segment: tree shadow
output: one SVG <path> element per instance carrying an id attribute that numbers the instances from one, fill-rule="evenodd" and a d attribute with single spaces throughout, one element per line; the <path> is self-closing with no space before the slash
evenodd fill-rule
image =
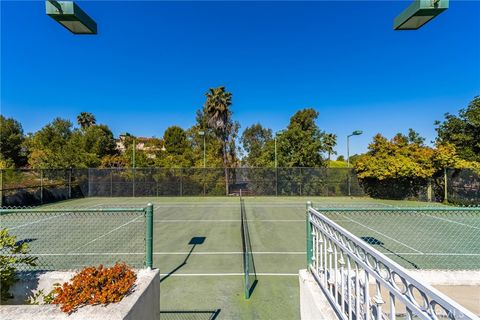
<path id="1" fill-rule="evenodd" d="M 182 263 L 160 279 L 160 283 L 167 279 L 169 277 L 180 269 L 185 265 L 186 265 L 189 258 L 196 246 L 204 243 L 206 239 L 206 237 L 194 237 L 189 241 L 188 245 L 192 245 L 192 246 L 189 252 Z"/>
<path id="2" fill-rule="evenodd" d="M 387 247 L 386 247 L 384 243 L 378 239 L 374 237 L 368 236 L 362 236 L 364 237 L 359 237 L 370 245 L 377 245 L 381 247 L 411 265 L 416 269 L 420 269 L 418 265 L 412 261 L 393 251 Z"/>
<path id="3" fill-rule="evenodd" d="M 169 320 L 213 320 L 217 319 L 217 318 L 220 313 L 221 309 L 217 309 L 212 311 L 202 310 L 191 310 L 193 311 L 182 310 L 160 311 L 160 319 Z"/>

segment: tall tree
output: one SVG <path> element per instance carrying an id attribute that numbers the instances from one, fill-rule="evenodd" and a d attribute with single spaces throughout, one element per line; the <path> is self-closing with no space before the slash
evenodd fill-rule
<path id="1" fill-rule="evenodd" d="M 7 166 L 14 166 L 19 167 L 25 165 L 26 160 L 25 153 L 23 149 L 23 143 L 25 138 L 21 124 L 17 121 L 12 118 L 6 118 L 0 114 L 0 160 L 6 163 Z"/>
<path id="2" fill-rule="evenodd" d="M 246 164 L 251 167 L 268 167 L 273 166 L 274 162 L 272 158 L 273 153 L 272 142 L 273 144 L 272 130 L 264 127 L 258 123 L 244 129 L 240 140 L 243 148 L 247 154 L 245 158 Z"/>
<path id="3" fill-rule="evenodd" d="M 232 141 L 234 143 L 231 138 L 233 131 L 238 130 L 239 125 L 234 123 L 231 118 L 232 114 L 230 107 L 232 104 L 232 93 L 226 91 L 224 85 L 216 88 L 210 88 L 206 95 L 206 100 L 204 106 L 204 114 L 206 118 L 206 122 L 208 127 L 214 130 L 215 134 L 222 144 L 222 151 L 223 163 L 225 170 L 225 180 L 226 194 L 228 194 L 228 172 L 227 168 L 229 164 L 229 155 L 233 156 L 236 148 L 231 149 Z M 230 153 L 227 148 L 230 147 Z"/>
<path id="4" fill-rule="evenodd" d="M 321 154 L 327 150 L 324 144 L 324 139 L 325 133 L 321 131 L 315 122 L 318 117 L 319 113 L 310 107 L 296 112 L 291 118 L 287 129 L 281 132 L 277 140 L 278 150 L 278 160 L 279 166 L 292 167 L 315 167 L 324 166 L 325 164 Z"/>
<path id="5" fill-rule="evenodd" d="M 178 155 L 182 155 L 187 151 L 188 145 L 187 136 L 185 130 L 177 126 L 170 126 L 165 130 L 163 138 L 165 147 L 167 152 L 171 154 Z"/>
<path id="6" fill-rule="evenodd" d="M 70 121 L 57 118 L 45 126 L 27 139 L 26 144 L 30 151 L 28 162 L 31 167 L 36 168 L 61 168 L 76 167 L 80 168 L 91 167 L 95 167 L 101 165 L 101 159 L 106 156 L 112 156 L 116 154 L 115 143 L 112 132 L 106 125 L 94 125 L 81 130 L 75 129 Z"/>
<path id="7" fill-rule="evenodd" d="M 77 117 L 77 123 L 82 127 L 80 128 L 85 129 L 95 124 L 96 124 L 96 120 L 95 116 L 91 113 L 87 112 L 81 112 Z"/>
<path id="8" fill-rule="evenodd" d="M 444 144 L 448 143 L 454 145 L 459 156 L 464 160 L 480 162 L 480 97 L 476 96 L 470 103 L 466 109 L 460 109 L 458 116 L 447 113 L 445 115 L 445 119 L 443 122 L 437 121 L 435 123 L 438 136 L 437 139 L 437 144 Z"/>

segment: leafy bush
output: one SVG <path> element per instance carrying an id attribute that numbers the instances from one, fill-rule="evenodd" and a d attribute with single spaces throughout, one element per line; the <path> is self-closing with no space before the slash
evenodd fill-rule
<path id="1" fill-rule="evenodd" d="M 35 266 L 37 258 L 26 255 L 29 251 L 28 244 L 24 242 L 22 243 L 17 243 L 16 236 L 9 234 L 7 229 L 1 229 L 0 233 L 0 296 L 2 301 L 8 300 L 8 299 L 13 297 L 9 292 L 10 287 L 18 280 L 17 275 L 17 267 L 22 264 L 31 266 Z"/>
<path id="2" fill-rule="evenodd" d="M 137 277 L 135 273 L 127 266 L 123 263 L 118 263 L 110 268 L 104 268 L 102 264 L 98 268 L 94 267 L 89 267 L 85 268 L 78 273 L 71 279 L 71 283 L 66 282 L 62 286 L 55 289 L 56 296 L 52 303 L 54 304 L 61 305 L 61 310 L 69 314 L 75 311 L 80 307 L 84 305 L 88 305 L 105 304 L 119 302 L 131 291 Z"/>

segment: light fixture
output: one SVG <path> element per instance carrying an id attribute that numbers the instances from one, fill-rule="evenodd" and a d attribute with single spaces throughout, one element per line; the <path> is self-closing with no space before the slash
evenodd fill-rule
<path id="1" fill-rule="evenodd" d="M 356 130 L 354 131 L 353 131 L 351 135 L 353 136 L 354 135 L 360 135 L 364 132 L 360 130 Z"/>
<path id="2" fill-rule="evenodd" d="M 393 28 L 396 30 L 415 30 L 421 27 L 441 13 L 446 10 L 449 6 L 449 0 L 414 0 L 414 2 L 409 6 L 399 15 L 394 19 L 394 24 Z"/>
<path id="3" fill-rule="evenodd" d="M 75 34 L 97 34 L 97 25 L 95 21 L 91 18 L 77 5 L 72 1 L 59 1 L 49 0 L 45 2 L 46 6 L 46 14 L 51 17 L 58 22 L 64 27 L 70 31 Z"/>

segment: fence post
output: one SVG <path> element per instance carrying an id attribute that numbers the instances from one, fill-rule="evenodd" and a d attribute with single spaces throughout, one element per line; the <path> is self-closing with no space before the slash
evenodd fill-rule
<path id="1" fill-rule="evenodd" d="M 444 202 L 448 202 L 448 193 L 447 182 L 448 184 L 447 177 L 447 168 L 444 168 Z"/>
<path id="2" fill-rule="evenodd" d="M 72 178 L 72 168 L 70 167 L 68 171 L 68 198 L 71 199 L 72 197 L 72 184 L 71 186 Z"/>
<path id="3" fill-rule="evenodd" d="M 312 202 L 308 201 L 306 205 L 306 239 L 307 259 L 307 270 L 308 270 L 313 258 L 313 243 L 312 232 L 312 228 L 309 217 L 310 215 L 309 210 L 312 206 Z"/>
<path id="4" fill-rule="evenodd" d="M 146 267 L 152 269 L 153 267 L 153 206 L 150 202 L 145 210 L 146 222 L 146 236 L 145 261 Z"/>
<path id="5" fill-rule="evenodd" d="M 278 167 L 275 167 L 275 196 L 278 196 Z"/>
<path id="6" fill-rule="evenodd" d="M 91 180 L 90 173 L 91 169 L 89 167 L 87 170 L 87 185 L 88 189 L 87 192 L 89 198 L 91 195 Z"/>
<path id="7" fill-rule="evenodd" d="M 205 198 L 206 194 L 206 184 L 205 177 L 207 176 L 206 173 L 206 169 L 204 166 L 203 171 L 202 177 L 203 183 L 203 195 Z"/>
<path id="8" fill-rule="evenodd" d="M 180 167 L 179 172 L 180 170 L 180 196 L 183 196 L 183 171 Z"/>
<path id="9" fill-rule="evenodd" d="M 136 167 L 133 167 L 132 170 L 133 177 L 132 186 L 132 196 L 135 197 L 135 185 L 136 171 Z"/>
<path id="10" fill-rule="evenodd" d="M 427 200 L 428 202 L 432 202 L 432 180 L 433 179 L 429 178 L 427 184 Z"/>
<path id="11" fill-rule="evenodd" d="M 110 197 L 113 197 L 113 170 L 115 169 L 111 168 L 110 169 Z"/>
<path id="12" fill-rule="evenodd" d="M 1 169 L 0 170 L 0 207 L 3 207 L 3 171 L 5 170 Z"/>
<path id="13" fill-rule="evenodd" d="M 43 169 L 40 169 L 40 201 L 42 205 L 43 203 Z"/>

